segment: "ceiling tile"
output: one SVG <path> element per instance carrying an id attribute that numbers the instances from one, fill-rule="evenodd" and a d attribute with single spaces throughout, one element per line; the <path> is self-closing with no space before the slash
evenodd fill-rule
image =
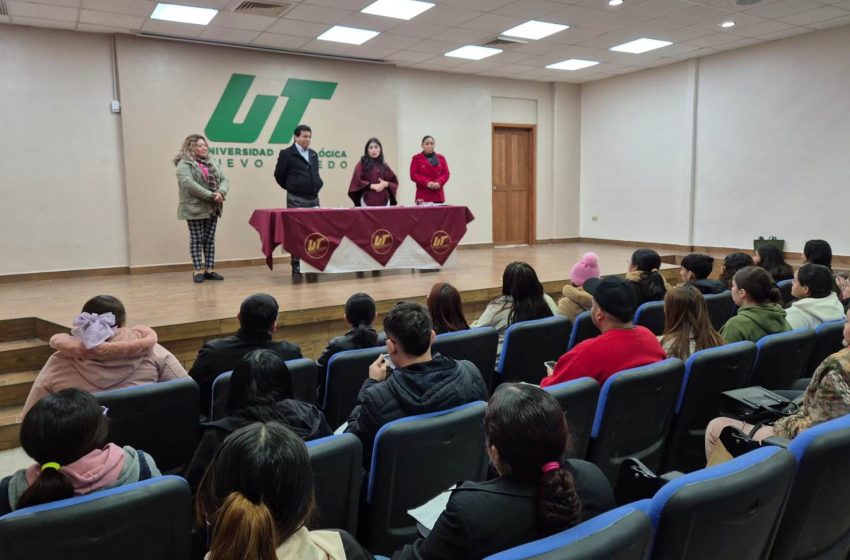
<path id="1" fill-rule="evenodd" d="M 447 26 L 424 22 L 420 22 L 416 20 L 412 20 L 403 23 L 397 26 L 393 29 L 393 33 L 398 34 L 422 38 L 428 38 L 451 29 Z"/>
<path id="2" fill-rule="evenodd" d="M 824 29 L 839 26 L 850 24 L 850 15 L 844 16 L 831 20 L 820 22 L 811 23 L 806 27 L 817 29 Z"/>
<path id="3" fill-rule="evenodd" d="M 264 31 L 277 21 L 277 18 L 248 14 L 228 12 L 222 12 L 218 13 L 209 24 L 221 27 L 230 27 L 243 30 Z"/>
<path id="4" fill-rule="evenodd" d="M 688 44 L 699 47 L 716 47 L 739 40 L 739 37 L 728 33 L 714 33 L 712 34 L 697 38 L 687 41 Z"/>
<path id="5" fill-rule="evenodd" d="M 460 42 L 438 41 L 434 41 L 430 39 L 425 39 L 407 48 L 406 50 L 431 53 L 435 55 L 441 55 L 465 44 Z"/>
<path id="6" fill-rule="evenodd" d="M 458 25 L 482 15 L 482 12 L 477 11 L 458 6 L 450 6 L 442 4 L 438 4 L 414 18 L 417 21 L 421 21 L 442 24 Z"/>
<path id="7" fill-rule="evenodd" d="M 381 60 L 388 60 L 390 56 L 399 51 L 397 49 L 379 48 L 372 45 L 372 40 L 360 46 L 356 46 L 352 49 L 346 52 L 346 56 L 354 56 L 362 58 Z"/>
<path id="8" fill-rule="evenodd" d="M 769 33 L 757 38 L 763 41 L 770 41 L 805 34 L 814 31 L 805 27 L 793 27 L 780 32 Z"/>
<path id="9" fill-rule="evenodd" d="M 28 26 L 49 28 L 58 29 L 74 29 L 76 25 L 76 22 L 70 21 L 52 20 L 39 18 L 19 17 L 15 16 L 10 19 L 15 24 Z"/>
<path id="10" fill-rule="evenodd" d="M 131 32 L 131 29 L 114 27 L 82 23 L 76 25 L 76 31 L 90 33 L 98 33 L 107 34 L 122 33 L 126 34 Z"/>
<path id="11" fill-rule="evenodd" d="M 419 42 L 421 38 L 391 33 L 382 33 L 369 41 L 369 44 L 375 47 L 381 48 L 400 49 L 405 49 L 411 45 Z"/>
<path id="12" fill-rule="evenodd" d="M 404 20 L 356 12 L 336 23 L 340 25 L 362 29 L 367 29 L 381 32 L 386 31 L 401 24 Z"/>
<path id="13" fill-rule="evenodd" d="M 792 27 L 794 27 L 790 25 L 779 21 L 769 20 L 758 24 L 747 26 L 736 26 L 730 30 L 733 34 L 748 37 L 757 37 L 761 35 L 782 31 Z"/>
<path id="14" fill-rule="evenodd" d="M 13 22 L 19 23 L 15 20 L 19 17 L 37 19 L 55 20 L 68 21 L 76 23 L 79 9 L 70 7 L 55 6 L 12 0 L 6 0 L 7 8 Z"/>
<path id="15" fill-rule="evenodd" d="M 157 2 L 146 0 L 82 0 L 82 8 L 129 15 L 149 17 L 152 13 Z"/>
<path id="16" fill-rule="evenodd" d="M 430 40 L 439 41 L 444 41 L 452 43 L 467 44 L 482 44 L 481 42 L 493 37 L 492 33 L 461 28 L 453 28 L 438 34 L 430 38 Z"/>
<path id="17" fill-rule="evenodd" d="M 59 6 L 76 8 L 80 7 L 80 0 L 24 0 L 25 2 L 51 6 Z"/>
<path id="18" fill-rule="evenodd" d="M 353 45 L 336 42 L 314 39 L 298 48 L 306 52 L 336 55 L 345 55 L 348 51 L 352 49 Z"/>
<path id="19" fill-rule="evenodd" d="M 831 6 L 823 6 L 815 9 L 802 12 L 789 16 L 777 18 L 779 21 L 793 25 L 806 25 L 827 20 L 838 17 L 850 16 L 850 14 L 845 10 Z"/>
<path id="20" fill-rule="evenodd" d="M 144 24 L 142 30 L 147 33 L 171 36 L 198 38 L 206 26 L 157 20 L 147 20 Z"/>
<path id="21" fill-rule="evenodd" d="M 267 29 L 268 33 L 273 33 L 285 35 L 292 35 L 298 37 L 304 37 L 315 38 L 331 27 L 331 25 L 318 23 L 297 21 L 286 18 L 279 20 Z"/>
<path id="22" fill-rule="evenodd" d="M 287 50 L 298 49 L 311 40 L 306 37 L 301 37 L 265 32 L 251 42 L 256 45 Z"/>
<path id="23" fill-rule="evenodd" d="M 727 11 L 715 7 L 699 5 L 694 5 L 682 10 L 678 10 L 668 14 L 655 18 L 659 21 L 679 25 L 688 26 L 702 22 L 707 20 L 721 22 L 734 16 L 734 12 Z"/>
<path id="24" fill-rule="evenodd" d="M 567 6 L 546 16 L 547 21 L 555 23 L 559 23 L 574 26 L 589 27 L 585 24 L 592 21 L 595 21 L 615 15 L 616 12 L 609 12 L 603 9 L 597 9 L 581 6 Z"/>
<path id="25" fill-rule="evenodd" d="M 563 5 L 546 0 L 518 0 L 493 11 L 496 14 L 521 18 L 524 20 L 545 20 L 546 15 L 559 10 L 563 8 Z"/>
<path id="26" fill-rule="evenodd" d="M 546 39 L 554 43 L 569 45 L 576 44 L 584 40 L 601 35 L 604 31 L 597 29 L 593 29 L 578 27 L 570 27 L 570 28 L 560 33 L 558 33 Z"/>
<path id="27" fill-rule="evenodd" d="M 433 53 L 428 53 L 402 50 L 395 53 L 389 57 L 390 60 L 400 62 L 421 62 L 433 58 Z"/>
<path id="28" fill-rule="evenodd" d="M 207 40 L 227 42 L 240 44 L 249 43 L 259 36 L 261 32 L 255 30 L 239 29 L 227 27 L 220 27 L 211 25 L 206 27 L 200 37 Z"/>
<path id="29" fill-rule="evenodd" d="M 299 4 L 292 9 L 286 14 L 286 18 L 290 19 L 320 23 L 335 24 L 352 14 L 355 11 L 304 4 Z"/>
<path id="30" fill-rule="evenodd" d="M 348 9 L 354 11 L 359 11 L 374 2 L 374 0 L 304 0 L 303 3 L 308 4 L 330 7 Z"/>
<path id="31" fill-rule="evenodd" d="M 780 1 L 765 5 L 758 5 L 747 10 L 746 13 L 766 18 L 779 18 L 814 9 L 821 5 L 809 0 L 782 0 Z"/>
<path id="32" fill-rule="evenodd" d="M 522 19 L 494 14 L 485 14 L 468 21 L 461 26 L 464 28 L 488 32 L 494 34 L 498 34 L 527 21 Z"/>
<path id="33" fill-rule="evenodd" d="M 79 21 L 82 23 L 133 30 L 139 30 L 145 21 L 144 17 L 138 16 L 124 15 L 112 13 L 83 9 L 80 13 Z"/>
<path id="34" fill-rule="evenodd" d="M 737 26 L 742 26 L 753 25 L 767 21 L 763 18 L 741 12 L 730 12 L 724 12 L 729 14 L 728 19 L 734 21 Z M 715 31 L 720 30 L 719 23 L 715 18 L 710 20 L 693 24 L 693 27 Z M 724 30 L 724 32 L 732 30 Z"/>
<path id="35" fill-rule="evenodd" d="M 466 8 L 481 11 L 492 11 L 512 3 L 515 0 L 442 0 L 441 4 L 456 6 L 462 6 Z"/>
<path id="36" fill-rule="evenodd" d="M 626 0 L 626 3 L 618 9 L 617 13 L 621 13 L 633 19 L 646 21 L 647 20 L 668 16 L 679 12 L 687 10 L 693 6 L 680 0 L 650 0 L 637 4 L 632 5 Z"/>

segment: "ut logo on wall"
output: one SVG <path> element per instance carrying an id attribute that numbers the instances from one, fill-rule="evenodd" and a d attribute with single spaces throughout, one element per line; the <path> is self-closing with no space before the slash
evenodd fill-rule
<path id="1" fill-rule="evenodd" d="M 252 143 L 257 140 L 273 108 L 279 97 L 288 97 L 287 102 L 269 140 L 270 144 L 287 144 L 290 140 L 294 129 L 300 122 L 311 100 L 315 99 L 330 100 L 338 83 L 291 78 L 287 80 L 280 95 L 256 95 L 243 122 L 235 123 L 235 118 L 255 78 L 255 75 L 233 74 L 230 79 L 205 129 L 206 136 L 210 141 L 241 143 Z"/>

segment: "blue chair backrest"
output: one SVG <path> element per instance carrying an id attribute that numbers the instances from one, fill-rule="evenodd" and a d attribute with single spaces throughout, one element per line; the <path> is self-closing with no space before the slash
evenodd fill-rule
<path id="1" fill-rule="evenodd" d="M 634 319 L 634 323 L 645 327 L 658 336 L 662 335 L 665 327 L 664 301 L 651 301 L 642 304 L 637 308 Z"/>
<path id="2" fill-rule="evenodd" d="M 827 322 L 821 324 L 815 329 L 816 337 L 815 345 L 812 354 L 807 370 L 806 377 L 810 377 L 825 358 L 834 353 L 840 351 L 843 347 L 843 330 L 846 323 L 845 319 Z"/>
<path id="3" fill-rule="evenodd" d="M 584 459 L 586 456 L 591 434 L 600 387 L 595 379 L 587 377 L 576 379 L 543 388 L 555 397 L 564 411 L 571 437 L 571 446 L 567 456 L 571 458 Z"/>
<path id="4" fill-rule="evenodd" d="M 468 360 L 476 366 L 481 374 L 489 391 L 492 386 L 493 376 L 497 356 L 498 340 L 498 331 L 491 327 L 479 327 L 466 330 L 437 335 L 432 346 L 432 354 L 439 353 L 457 360 Z"/>
<path id="5" fill-rule="evenodd" d="M 614 487 L 616 483 L 622 461 L 631 456 L 641 460 L 652 470 L 659 468 L 684 373 L 684 363 L 680 360 L 672 358 L 648 365 L 619 372 L 607 379 L 601 389 L 592 429 L 588 459 L 599 466 Z"/>
<path id="6" fill-rule="evenodd" d="M 626 505 L 602 514 L 569 529 L 541 539 L 486 557 L 485 560 L 558 560 L 562 559 L 577 560 L 646 560 L 649 556 L 653 533 L 651 522 L 645 513 L 631 505 Z"/>
<path id="7" fill-rule="evenodd" d="M 800 378 L 806 373 L 816 341 L 815 330 L 808 328 L 802 328 L 765 336 L 756 343 L 758 351 L 749 385 L 763 387 L 767 389 L 788 389 L 794 381 Z"/>
<path id="8" fill-rule="evenodd" d="M 501 353 L 496 371 L 499 376 L 498 381 L 523 381 L 537 385 L 546 375 L 545 361 L 557 361 L 566 351 L 571 330 L 571 321 L 562 315 L 515 323 L 506 330 Z"/>
<path id="9" fill-rule="evenodd" d="M 734 303 L 731 296 L 731 292 L 727 290 L 718 294 L 706 294 L 704 297 L 712 325 L 717 331 L 734 315 L 735 309 Z"/>
<path id="10" fill-rule="evenodd" d="M 209 416 L 209 421 L 217 420 L 222 418 L 226 415 L 230 384 L 232 375 L 232 370 L 218 375 L 213 382 L 211 390 L 211 396 Z"/>
<path id="11" fill-rule="evenodd" d="M 705 466 L 704 438 L 706 426 L 719 413 L 722 392 L 746 386 L 756 355 L 756 345 L 749 341 L 743 341 L 696 352 L 686 361 L 684 378 L 677 402 L 664 464 L 664 470 L 692 471 Z"/>
<path id="12" fill-rule="evenodd" d="M 386 347 L 377 347 L 339 352 L 333 355 L 328 362 L 323 407 L 326 416 L 330 426 L 334 428 L 345 422 L 355 405 L 357 397 L 362 386 L 368 377 L 368 368 L 380 355 L 386 352 Z"/>
<path id="13" fill-rule="evenodd" d="M 185 480 L 174 476 L 165 476 L 72 498 L 21 509 L 0 518 L 0 557 L 5 560 L 44 559 L 83 560 L 110 558 L 133 560 L 161 559 L 166 560 L 182 560 L 191 556 L 192 506 L 191 492 Z"/>
<path id="14" fill-rule="evenodd" d="M 593 338 L 601 334 L 597 327 L 593 324 L 590 311 L 581 312 L 576 318 L 570 336 L 568 344 L 568 350 L 571 349 L 581 342 L 588 339 Z"/>
<path id="15" fill-rule="evenodd" d="M 846 505 L 850 502 L 850 486 L 847 482 L 847 474 L 850 470 L 850 414 L 802 430 L 787 448 L 797 459 L 798 465 L 789 500 L 779 528 L 770 560 L 791 560 L 815 558 L 847 558 L 850 553 L 850 514 Z"/>
<path id="16" fill-rule="evenodd" d="M 198 384 L 189 377 L 175 380 L 101 392 L 94 395 L 101 405 L 108 407 L 109 427 L 108 441 L 122 446 L 127 445 L 146 452 L 152 456 L 161 473 L 181 474 L 192 458 L 200 436 L 200 409 Z"/>
<path id="17" fill-rule="evenodd" d="M 478 401 L 446 410 L 403 418 L 386 424 L 380 428 L 375 438 L 367 490 L 367 538 L 369 551 L 387 554 L 414 540 L 418 533 L 415 522 L 407 513 L 409 509 L 421 505 L 460 480 L 482 480 L 486 473 L 488 462 L 484 444 L 483 421 L 486 403 Z"/>
<path id="18" fill-rule="evenodd" d="M 352 434 L 338 434 L 306 442 L 314 477 L 316 507 L 318 514 L 312 526 L 317 529 L 343 529 L 355 535 L 357 529 L 362 473 L 362 445 L 358 437 Z"/>
<path id="19" fill-rule="evenodd" d="M 777 530 L 780 517 L 785 506 L 796 465 L 793 455 L 786 450 L 775 447 L 762 447 L 724 463 L 675 478 L 660 489 L 651 500 L 637 503 L 647 511 L 655 529 L 655 538 L 652 554 L 653 560 L 706 559 L 761 559 L 766 557 Z"/>
<path id="20" fill-rule="evenodd" d="M 792 295 L 791 290 L 793 279 L 787 279 L 780 281 L 776 284 L 780 292 L 782 297 L 782 302 L 784 306 L 788 307 L 795 298 Z"/>

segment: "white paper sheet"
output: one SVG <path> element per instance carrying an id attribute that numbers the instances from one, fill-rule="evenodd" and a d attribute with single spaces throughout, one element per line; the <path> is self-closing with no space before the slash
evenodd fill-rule
<path id="1" fill-rule="evenodd" d="M 439 517 L 445 509 L 451 493 L 457 486 L 453 485 L 447 490 L 442 492 L 421 506 L 408 510 L 408 514 L 430 531 L 433 527 Z"/>

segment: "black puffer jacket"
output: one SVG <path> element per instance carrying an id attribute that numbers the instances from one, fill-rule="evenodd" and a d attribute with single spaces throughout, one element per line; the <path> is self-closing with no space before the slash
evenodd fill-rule
<path id="1" fill-rule="evenodd" d="M 363 444 L 363 458 L 366 469 L 370 467 L 374 438 L 382 425 L 404 417 L 444 410 L 478 400 L 486 401 L 488 397 L 486 386 L 477 367 L 467 360 L 456 361 L 451 358 L 435 354 L 432 360 L 393 370 L 392 374 L 381 383 L 367 378 L 359 393 L 357 403 L 348 420 L 346 432 L 356 434 Z"/>
<path id="2" fill-rule="evenodd" d="M 711 279 L 702 279 L 690 282 L 686 285 L 692 286 L 699 290 L 703 295 L 720 293 L 728 289 L 722 281 Z"/>

